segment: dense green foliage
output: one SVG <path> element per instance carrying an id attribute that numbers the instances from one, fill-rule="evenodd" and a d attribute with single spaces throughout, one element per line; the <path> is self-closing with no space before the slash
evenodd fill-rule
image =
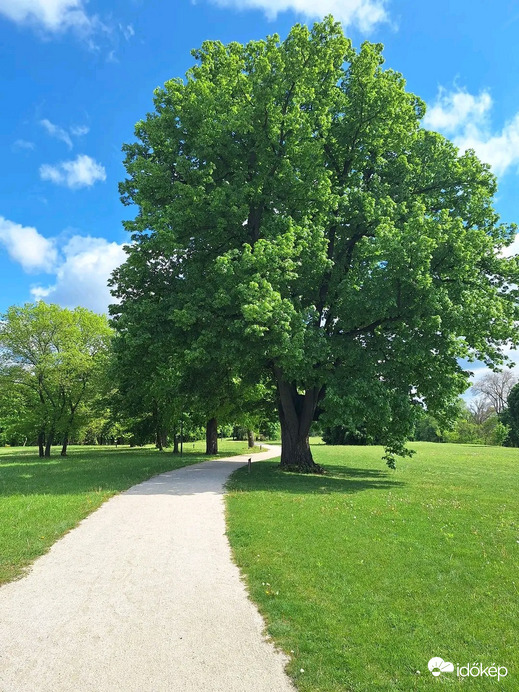
<path id="1" fill-rule="evenodd" d="M 507 406 L 500 415 L 501 422 L 508 427 L 508 435 L 505 442 L 508 446 L 519 447 L 519 384 L 515 384 L 510 391 L 507 398 Z"/>
<path id="2" fill-rule="evenodd" d="M 227 498 L 228 533 L 237 563 L 246 575 L 251 596 L 267 619 L 269 633 L 290 657 L 289 671 L 301 692 L 405 692 L 443 689 L 514 690 L 519 662 L 517 576 L 519 568 L 519 500 L 516 490 L 519 472 L 518 450 L 467 445 L 414 443 L 417 453 L 411 462 L 402 461 L 395 472 L 380 469 L 380 447 L 313 447 L 316 460 L 327 468 L 326 477 L 300 476 L 280 472 L 275 461 L 254 464 L 251 474 L 239 470 L 232 478 Z M 433 679 L 426 665 L 433 655 L 464 665 L 474 662 L 507 666 L 510 674 L 499 683 L 488 678 L 458 680 L 450 674 Z"/>
<path id="3" fill-rule="evenodd" d="M 380 435 L 392 451 L 400 452 L 422 406 L 441 418 L 467 383 L 458 358 L 479 358 L 489 364 L 502 362 L 501 343 L 517 340 L 517 261 L 501 255 L 514 236 L 515 227 L 501 225 L 492 204 L 497 182 L 471 150 L 461 155 L 451 141 L 420 126 L 425 104 L 406 90 L 403 76 L 382 66 L 382 45 L 365 43 L 356 52 L 338 24 L 328 19 L 309 28 L 297 24 L 283 42 L 276 35 L 244 45 L 207 41 L 192 53 L 197 60 L 184 79 L 173 79 L 155 92 L 154 110 L 135 126 L 136 142 L 125 145 L 127 178 L 120 187 L 124 204 L 137 206 L 136 219 L 124 223 L 132 238 L 126 263 L 114 274 L 114 293 L 122 302 L 112 308 L 117 329 L 124 339 L 139 339 L 145 334 L 161 340 L 199 373 L 198 382 L 215 372 L 219 381 L 276 383 L 283 442 L 282 465 L 316 471 L 307 443 L 311 421 L 321 415 L 327 425 L 340 425 Z"/>
<path id="4" fill-rule="evenodd" d="M 103 373 L 110 344 L 111 334 L 106 318 L 79 307 L 71 310 L 40 302 L 19 307 L 12 306 L 2 318 L 0 324 L 0 407 L 3 423 L 12 437 L 19 438 L 22 434 L 31 441 L 38 437 L 42 457 L 44 444 L 46 456 L 50 455 L 50 447 L 59 437 L 65 454 L 69 436 L 79 427 L 86 414 L 87 402 L 95 396 Z"/>

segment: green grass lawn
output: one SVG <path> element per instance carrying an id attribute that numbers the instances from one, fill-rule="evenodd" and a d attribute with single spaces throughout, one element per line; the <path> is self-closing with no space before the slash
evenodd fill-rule
<path id="1" fill-rule="evenodd" d="M 53 543 L 111 496 L 157 474 L 189 464 L 207 460 L 204 454 L 205 442 L 184 444 L 184 456 L 162 453 L 153 448 L 105 447 L 70 446 L 67 458 L 59 456 L 60 447 L 56 447 L 50 459 L 38 459 L 36 448 L 0 448 L 0 584 L 22 575 L 25 567 L 37 557 L 46 552 Z M 219 441 L 219 457 L 247 452 L 247 442 Z"/>
<path id="2" fill-rule="evenodd" d="M 251 595 L 266 619 L 271 637 L 292 658 L 288 668 L 299 690 L 360 692 L 453 689 L 519 691 L 519 450 L 466 445 L 412 443 L 418 453 L 412 459 L 398 461 L 396 472 L 388 469 L 381 460 L 381 447 L 313 447 L 315 460 L 327 468 L 327 476 L 298 476 L 278 471 L 277 461 L 255 463 L 250 475 L 242 469 L 232 476 L 227 501 L 229 536 L 238 565 L 246 575 Z M 433 679 L 426 664 L 435 655 L 455 664 L 478 663 L 508 667 L 507 678 L 473 677 L 463 679 L 450 672 Z"/>

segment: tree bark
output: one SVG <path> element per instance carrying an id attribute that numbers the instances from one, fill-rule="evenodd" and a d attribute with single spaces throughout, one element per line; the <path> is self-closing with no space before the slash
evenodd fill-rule
<path id="1" fill-rule="evenodd" d="M 207 421 L 206 428 L 206 455 L 214 455 L 218 453 L 218 447 L 217 424 L 217 418 L 212 418 Z"/>
<path id="2" fill-rule="evenodd" d="M 249 448 L 253 448 L 255 444 L 255 439 L 253 430 L 249 429 L 247 429 L 248 447 Z"/>
<path id="3" fill-rule="evenodd" d="M 50 458 L 51 454 L 51 445 L 52 447 L 54 433 L 52 431 L 47 434 L 46 438 L 45 447 L 45 452 L 44 454 L 45 458 Z"/>
<path id="4" fill-rule="evenodd" d="M 67 450 L 69 439 L 68 440 L 68 436 L 67 432 L 64 436 L 62 445 L 61 456 L 63 457 L 67 456 Z"/>
<path id="5" fill-rule="evenodd" d="M 39 457 L 42 458 L 44 457 L 45 434 L 43 431 L 38 434 L 38 439 Z"/>
<path id="6" fill-rule="evenodd" d="M 159 425 L 156 430 L 156 447 L 159 451 L 163 451 L 167 444 L 167 434 Z"/>
<path id="7" fill-rule="evenodd" d="M 178 454 L 179 452 L 179 435 L 175 433 L 173 437 L 173 452 L 174 454 Z"/>
<path id="8" fill-rule="evenodd" d="M 309 435 L 310 429 L 318 403 L 322 397 L 324 392 L 323 388 L 319 387 L 310 388 L 303 394 L 299 392 L 295 384 L 285 381 L 280 370 L 276 368 L 275 372 L 278 380 L 279 410 L 281 429 L 282 446 L 280 467 L 285 470 L 306 473 L 323 474 L 325 469 L 314 462 L 309 443 Z"/>

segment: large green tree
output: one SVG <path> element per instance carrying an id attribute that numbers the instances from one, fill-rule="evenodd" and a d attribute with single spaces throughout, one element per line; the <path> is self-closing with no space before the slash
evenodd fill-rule
<path id="1" fill-rule="evenodd" d="M 0 388 L 13 391 L 13 396 L 22 401 L 24 414 L 18 423 L 27 433 L 37 437 L 41 456 L 50 456 L 51 446 L 59 436 L 62 443 L 62 455 L 66 455 L 69 436 L 76 428 L 87 397 L 95 391 L 95 384 L 105 364 L 111 338 L 111 332 L 105 316 L 98 315 L 84 308 L 69 310 L 56 305 L 40 302 L 9 308 L 0 321 Z M 8 410 L 7 415 L 13 417 Z"/>
<path id="2" fill-rule="evenodd" d="M 511 242 L 516 228 L 500 224 L 492 205 L 497 181 L 472 150 L 462 154 L 448 139 L 420 127 L 425 108 L 421 99 L 406 91 L 403 76 L 383 67 L 382 45 L 364 43 L 357 52 L 331 17 L 310 28 L 296 24 L 283 42 L 277 35 L 245 44 L 208 41 L 192 54 L 197 60 L 184 79 L 173 79 L 155 92 L 155 110 L 135 126 L 136 142 L 125 145 L 127 178 L 120 187 L 124 204 L 137 206 L 137 216 L 125 224 L 132 238 L 127 261 L 114 276 L 114 293 L 122 302 L 113 309 L 121 327 L 151 330 L 166 326 L 171 344 L 233 362 L 238 371 L 268 374 L 276 383 L 282 435 L 282 467 L 318 472 L 311 455 L 307 436 L 313 419 L 322 414 L 328 424 L 362 425 L 368 434 L 372 428 L 388 445 L 388 462 L 399 452 L 420 406 L 439 415 L 468 383 L 457 359 L 478 358 L 491 365 L 503 362 L 500 343 L 515 337 L 517 261 L 502 257 L 502 249 Z M 155 321 L 145 318 L 152 303 L 155 308 Z"/>

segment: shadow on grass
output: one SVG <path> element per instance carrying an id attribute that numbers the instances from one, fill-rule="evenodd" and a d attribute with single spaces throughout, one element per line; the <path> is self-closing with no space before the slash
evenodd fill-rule
<path id="1" fill-rule="evenodd" d="M 368 469 L 345 466 L 325 466 L 326 475 L 305 475 L 281 471 L 278 461 L 257 462 L 253 464 L 251 474 L 245 469 L 238 470 L 226 485 L 230 491 L 244 491 L 248 492 L 261 491 L 291 493 L 323 494 L 338 493 L 349 494 L 376 489 L 384 490 L 405 485 L 402 481 L 392 480 L 390 471 Z"/>

